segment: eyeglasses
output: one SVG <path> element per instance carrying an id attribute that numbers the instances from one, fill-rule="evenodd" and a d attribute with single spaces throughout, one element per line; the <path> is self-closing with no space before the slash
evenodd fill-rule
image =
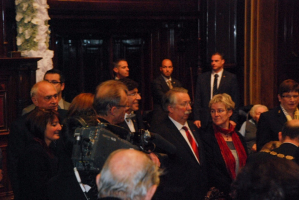
<path id="1" fill-rule="evenodd" d="M 45 96 L 44 98 L 46 101 L 50 101 L 54 96 L 54 99 L 57 99 L 58 98 L 58 94 L 54 94 L 54 95 Z"/>
<path id="2" fill-rule="evenodd" d="M 285 95 L 281 96 L 284 98 L 291 99 L 293 97 L 295 99 L 297 99 L 299 96 L 299 95 Z"/>
<path id="3" fill-rule="evenodd" d="M 180 104 L 177 104 L 183 107 L 187 107 L 188 105 L 192 106 L 193 104 L 193 102 L 189 101 L 191 102 L 184 102 Z"/>
<path id="4" fill-rule="evenodd" d="M 220 114 L 226 111 L 227 110 L 221 109 L 217 109 L 219 110 L 210 110 L 210 113 L 213 114 L 219 113 Z"/>
<path id="5" fill-rule="evenodd" d="M 127 94 L 127 96 L 137 96 L 137 95 L 141 96 L 141 93 L 130 93 L 132 94 Z"/>
<path id="6" fill-rule="evenodd" d="M 45 80 L 48 82 L 53 84 L 54 85 L 61 83 L 63 82 L 59 82 L 54 80 L 53 81 Z"/>

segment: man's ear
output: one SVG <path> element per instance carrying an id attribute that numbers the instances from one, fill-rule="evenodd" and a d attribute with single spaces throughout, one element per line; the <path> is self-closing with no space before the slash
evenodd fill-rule
<path id="1" fill-rule="evenodd" d="M 99 173 L 96 177 L 96 183 L 98 189 L 99 187 L 99 183 L 98 185 L 100 178 L 101 174 Z"/>
<path id="2" fill-rule="evenodd" d="M 37 96 L 33 96 L 31 99 L 34 105 L 37 106 L 38 106 L 38 101 L 36 97 Z"/>
<path id="3" fill-rule="evenodd" d="M 114 67 L 113 70 L 115 73 L 118 73 L 119 71 L 117 67 Z"/>
<path id="4" fill-rule="evenodd" d="M 280 94 L 278 94 L 278 98 L 279 102 L 281 102 L 281 98 Z"/>
<path id="5" fill-rule="evenodd" d="M 157 187 L 157 185 L 154 185 L 150 187 L 146 195 L 144 200 L 151 200 L 153 196 L 156 191 Z"/>
<path id="6" fill-rule="evenodd" d="M 172 113 L 174 109 L 172 105 L 168 105 L 167 110 L 168 108 L 169 113 Z"/>
<path id="7" fill-rule="evenodd" d="M 282 132 L 279 132 L 278 135 L 279 141 L 282 142 Z"/>
<path id="8" fill-rule="evenodd" d="M 61 91 L 63 91 L 65 87 L 65 83 L 61 83 Z"/>
<path id="9" fill-rule="evenodd" d="M 224 65 L 225 61 L 225 59 L 222 59 L 222 65 Z"/>

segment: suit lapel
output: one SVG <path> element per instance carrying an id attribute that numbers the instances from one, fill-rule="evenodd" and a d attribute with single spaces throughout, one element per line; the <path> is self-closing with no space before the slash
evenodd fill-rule
<path id="1" fill-rule="evenodd" d="M 221 79 L 218 90 L 217 94 L 222 93 L 220 92 L 222 88 L 224 88 L 227 81 L 226 82 L 227 75 L 226 71 L 223 71 Z"/>
<path id="2" fill-rule="evenodd" d="M 162 76 L 161 74 L 160 76 L 160 81 L 162 85 L 164 91 L 167 92 L 169 89 L 169 87 L 166 82 Z"/>
<path id="3" fill-rule="evenodd" d="M 182 144 L 181 145 L 189 154 L 191 156 L 197 161 L 194 155 L 192 150 L 190 148 L 187 142 L 180 132 L 177 128 L 172 122 L 169 118 L 168 121 L 169 119 L 169 124 L 168 124 L 170 129 L 172 130 L 176 130 L 173 133 L 173 135 L 176 139 L 178 144 Z M 189 126 L 192 131 L 192 133 L 194 136 L 195 138 L 195 133 L 194 135 L 193 131 L 190 126 Z M 196 138 L 197 143 L 198 143 L 198 139 Z M 199 150 L 200 155 L 201 157 L 201 153 Z M 183 141 L 185 142 L 182 142 Z"/>
<path id="4" fill-rule="evenodd" d="M 285 125 L 283 124 L 287 121 L 286 117 L 283 112 L 280 106 L 279 107 L 279 108 L 277 112 L 278 116 L 278 121 L 281 123 L 279 124 Z"/>

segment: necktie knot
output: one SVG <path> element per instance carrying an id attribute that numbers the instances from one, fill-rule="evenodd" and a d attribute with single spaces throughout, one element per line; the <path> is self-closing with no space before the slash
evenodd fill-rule
<path id="1" fill-rule="evenodd" d="M 217 74 L 215 74 L 214 77 L 217 78 L 220 76 Z"/>

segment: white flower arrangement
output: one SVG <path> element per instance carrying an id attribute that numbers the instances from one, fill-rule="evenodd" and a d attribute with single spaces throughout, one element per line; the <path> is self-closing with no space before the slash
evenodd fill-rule
<path id="1" fill-rule="evenodd" d="M 49 36 L 50 32 L 48 22 L 50 18 L 48 14 L 49 5 L 47 4 L 47 0 L 15 0 L 16 11 L 17 33 L 18 33 L 16 39 L 18 50 L 21 51 L 22 56 L 29 57 L 40 57 L 44 58 L 38 61 L 38 68 L 39 68 L 36 72 L 36 80 L 37 82 L 43 79 L 43 76 L 46 71 L 53 68 L 53 64 L 52 59 L 55 53 L 47 48 L 49 48 Z"/>

